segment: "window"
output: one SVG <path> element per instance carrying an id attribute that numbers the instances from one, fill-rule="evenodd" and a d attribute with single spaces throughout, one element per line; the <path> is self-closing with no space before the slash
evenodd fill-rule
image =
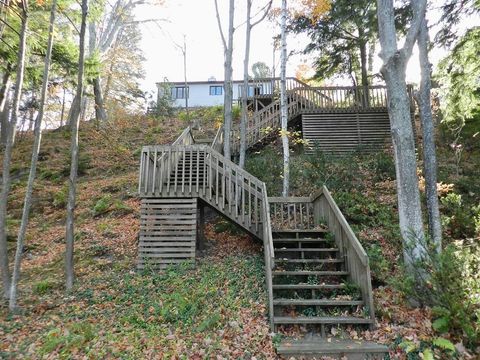
<path id="1" fill-rule="evenodd" d="M 223 87 L 221 86 L 210 86 L 210 92 L 209 92 L 211 96 L 222 95 L 223 93 Z"/>
<path id="2" fill-rule="evenodd" d="M 171 87 L 171 93 L 172 99 L 185 99 L 185 88 L 186 87 L 182 86 Z M 187 92 L 188 94 L 188 91 Z"/>

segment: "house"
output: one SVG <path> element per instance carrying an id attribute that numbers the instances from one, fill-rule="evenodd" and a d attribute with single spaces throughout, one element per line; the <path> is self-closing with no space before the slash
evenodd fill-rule
<path id="1" fill-rule="evenodd" d="M 188 107 L 204 107 L 222 105 L 224 104 L 224 81 L 217 81 L 214 77 L 206 81 L 193 81 L 187 82 L 187 90 L 185 90 L 185 82 L 175 82 L 169 83 L 171 98 L 173 99 L 175 107 L 185 107 L 185 97 L 188 96 Z M 251 80 L 249 86 L 249 97 L 255 96 L 271 95 L 276 85 L 272 79 L 260 79 L 256 80 Z M 235 80 L 233 83 L 233 101 L 236 102 L 241 100 L 243 85 L 243 80 Z M 158 94 L 158 98 L 162 97 L 164 92 L 165 86 L 164 82 L 157 83 Z"/>

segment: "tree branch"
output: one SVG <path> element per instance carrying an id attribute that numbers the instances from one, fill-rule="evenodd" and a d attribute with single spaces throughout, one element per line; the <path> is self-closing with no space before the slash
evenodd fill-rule
<path id="1" fill-rule="evenodd" d="M 218 4 L 217 0 L 214 0 L 217 21 L 221 37 L 222 42 L 225 50 L 226 48 L 227 50 L 227 45 L 226 41 L 222 27 L 221 21 L 219 13 Z"/>
<path id="2" fill-rule="evenodd" d="M 251 29 L 263 21 L 269 13 L 272 6 L 273 0 L 270 0 L 259 12 L 260 14 L 263 10 L 264 12 L 262 16 L 262 17 L 255 22 L 251 24 Z"/>

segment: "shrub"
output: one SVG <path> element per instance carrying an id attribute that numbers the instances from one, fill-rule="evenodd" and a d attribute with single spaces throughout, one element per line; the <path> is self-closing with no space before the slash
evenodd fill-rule
<path id="1" fill-rule="evenodd" d="M 383 282 L 387 279 L 390 273 L 389 263 L 383 255 L 382 248 L 377 244 L 373 244 L 365 248 L 366 249 L 369 259 L 372 275 L 377 279 Z"/>
<path id="2" fill-rule="evenodd" d="M 408 298 L 432 307 L 435 320 L 432 325 L 438 333 L 449 332 L 460 338 L 465 338 L 467 345 L 473 346 L 480 341 L 480 246 L 477 242 L 470 243 L 453 243 L 447 246 L 441 253 L 437 253 L 432 247 L 425 244 L 419 244 L 425 249 L 425 256 L 411 267 L 411 273 L 402 272 L 396 285 Z M 415 285 L 414 279 L 420 279 L 423 283 L 422 287 Z M 412 251 L 411 247 L 407 247 L 407 252 Z"/>
<path id="3" fill-rule="evenodd" d="M 474 207 L 470 208 L 463 203 L 462 195 L 458 194 L 452 192 L 441 198 L 441 203 L 443 207 L 442 224 L 445 231 L 455 238 L 468 237 L 474 237 L 476 230 L 476 218 L 478 215 L 478 208 Z"/>
<path id="4" fill-rule="evenodd" d="M 375 180 L 380 181 L 391 180 L 396 178 L 396 172 L 394 160 L 392 156 L 383 152 L 380 152 L 374 157 L 373 162 L 373 169 L 375 173 Z"/>
<path id="5" fill-rule="evenodd" d="M 94 216 L 98 216 L 108 212 L 112 204 L 112 200 L 111 195 L 108 194 L 97 200 L 93 207 L 92 211 Z"/>

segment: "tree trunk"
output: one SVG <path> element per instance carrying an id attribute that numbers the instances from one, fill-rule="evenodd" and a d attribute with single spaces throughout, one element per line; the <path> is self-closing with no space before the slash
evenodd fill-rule
<path id="1" fill-rule="evenodd" d="M 9 103 L 8 101 L 11 84 L 11 74 L 8 70 L 3 74 L 2 81 L 2 86 L 0 89 L 0 148 L 4 148 L 7 142 L 9 123 Z"/>
<path id="2" fill-rule="evenodd" d="M 232 78 L 233 74 L 232 62 L 233 52 L 234 17 L 234 0 L 230 0 L 229 11 L 228 43 L 225 49 L 225 69 L 224 92 L 225 90 L 224 99 L 224 155 L 227 159 L 231 159 L 231 133 L 233 118 L 232 112 L 233 94 L 233 82 Z"/>
<path id="3" fill-rule="evenodd" d="M 429 229 L 429 233 L 436 249 L 440 252 L 442 248 L 442 232 L 437 187 L 437 167 L 435 137 L 435 130 L 431 107 L 431 65 L 429 61 L 429 42 L 430 44 L 427 22 L 425 19 L 419 31 L 418 41 L 421 75 L 420 87 L 417 96 L 418 103 L 422 128 L 423 142 L 423 152 L 426 200 L 428 215 Z"/>
<path id="4" fill-rule="evenodd" d="M 95 110 L 96 120 L 101 123 L 101 122 L 105 122 L 107 119 L 107 115 L 105 111 L 104 103 L 101 85 L 101 81 L 99 76 L 93 80 L 93 84 L 95 103 Z"/>
<path id="5" fill-rule="evenodd" d="M 244 66 L 243 93 L 242 91 L 242 116 L 240 124 L 240 147 L 239 162 L 239 166 L 243 169 L 245 165 L 246 151 L 246 130 L 248 118 L 248 110 L 247 106 L 248 102 L 248 87 L 249 79 L 248 75 L 249 69 L 250 45 L 251 39 L 251 16 L 252 0 L 247 0 L 247 8 L 246 31 L 246 36 Z"/>
<path id="6" fill-rule="evenodd" d="M 77 87 L 75 101 L 72 105 L 73 108 L 71 122 L 71 164 L 69 182 L 69 187 L 66 224 L 66 255 L 65 259 L 66 277 L 66 290 L 72 289 L 74 281 L 73 255 L 74 253 L 74 214 L 76 199 L 76 190 L 78 163 L 79 141 L 78 134 L 81 106 L 83 101 L 83 97 L 85 54 L 85 42 L 86 22 L 88 11 L 88 0 L 82 0 L 82 17 L 80 35 L 78 70 Z"/>
<path id="7" fill-rule="evenodd" d="M 61 110 L 60 123 L 60 127 L 63 127 L 64 123 L 65 106 L 66 94 L 66 89 L 63 85 L 63 90 L 62 105 Z"/>
<path id="8" fill-rule="evenodd" d="M 69 111 L 67 116 L 67 120 L 66 125 L 71 128 L 73 120 L 74 119 L 77 117 L 76 113 L 80 114 L 80 110 L 82 110 L 76 106 L 77 101 L 78 103 L 79 94 L 75 94 L 70 106 Z"/>
<path id="9" fill-rule="evenodd" d="M 97 122 L 101 123 L 107 120 L 107 115 L 104 106 L 103 94 L 102 92 L 100 76 L 96 76 L 93 81 L 94 98 L 95 104 L 95 114 Z M 96 23 L 92 21 L 89 24 L 89 53 L 91 57 L 96 51 L 97 49 L 97 40 Z"/>
<path id="10" fill-rule="evenodd" d="M 369 84 L 368 73 L 368 62 L 367 43 L 362 40 L 361 39 L 360 48 L 361 71 L 362 92 L 361 90 L 361 102 L 364 107 L 368 107 L 369 101 L 369 95 L 368 88 Z"/>
<path id="11" fill-rule="evenodd" d="M 35 136 L 32 151 L 31 164 L 24 204 L 21 223 L 17 239 L 17 244 L 11 284 L 10 293 L 9 309 L 12 311 L 16 308 L 17 290 L 17 286 L 20 275 L 20 271 L 21 261 L 28 222 L 32 199 L 33 187 L 36 174 L 37 164 L 41 141 L 42 131 L 42 123 L 44 114 L 44 110 L 47 97 L 49 72 L 54 34 L 54 27 L 56 7 L 56 0 L 53 0 L 50 17 L 49 34 L 43 77 L 39 112 L 35 121 Z"/>
<path id="12" fill-rule="evenodd" d="M 287 0 L 282 0 L 281 30 L 281 96 L 280 100 L 281 116 L 281 134 L 283 149 L 283 196 L 287 197 L 289 193 L 289 149 L 288 126 L 287 94 L 286 93 L 286 77 L 287 55 L 286 27 L 287 11 Z"/>
<path id="13" fill-rule="evenodd" d="M 395 25 L 393 0 L 377 0 L 380 42 L 382 47 L 381 57 L 384 63 L 382 70 L 387 86 L 389 111 L 396 168 L 398 201 L 398 206 L 400 229 L 404 245 L 404 259 L 407 270 L 410 274 L 416 276 L 415 268 L 416 262 L 421 261 L 425 256 L 423 223 L 417 173 L 417 164 L 415 150 L 415 144 L 410 111 L 410 101 L 407 90 L 405 75 L 406 65 L 411 55 L 420 24 L 425 15 L 426 0 L 421 0 L 411 3 L 415 8 L 415 14 L 403 48 L 399 50 L 397 46 L 397 35 Z M 416 282 L 419 286 L 422 280 L 416 278 Z"/>
<path id="14" fill-rule="evenodd" d="M 10 119 L 6 146 L 5 147 L 3 162 L 2 183 L 2 189 L 0 195 L 0 269 L 2 273 L 2 279 L 5 299 L 9 299 L 10 281 L 10 276 L 8 258 L 6 222 L 8 197 L 11 185 L 10 171 L 11 165 L 11 160 L 14 141 L 14 135 L 17 123 L 19 106 L 23 84 L 25 61 L 26 43 L 28 20 L 26 9 L 22 9 L 22 22 L 19 45 L 15 90 L 12 108 L 11 119 Z"/>

